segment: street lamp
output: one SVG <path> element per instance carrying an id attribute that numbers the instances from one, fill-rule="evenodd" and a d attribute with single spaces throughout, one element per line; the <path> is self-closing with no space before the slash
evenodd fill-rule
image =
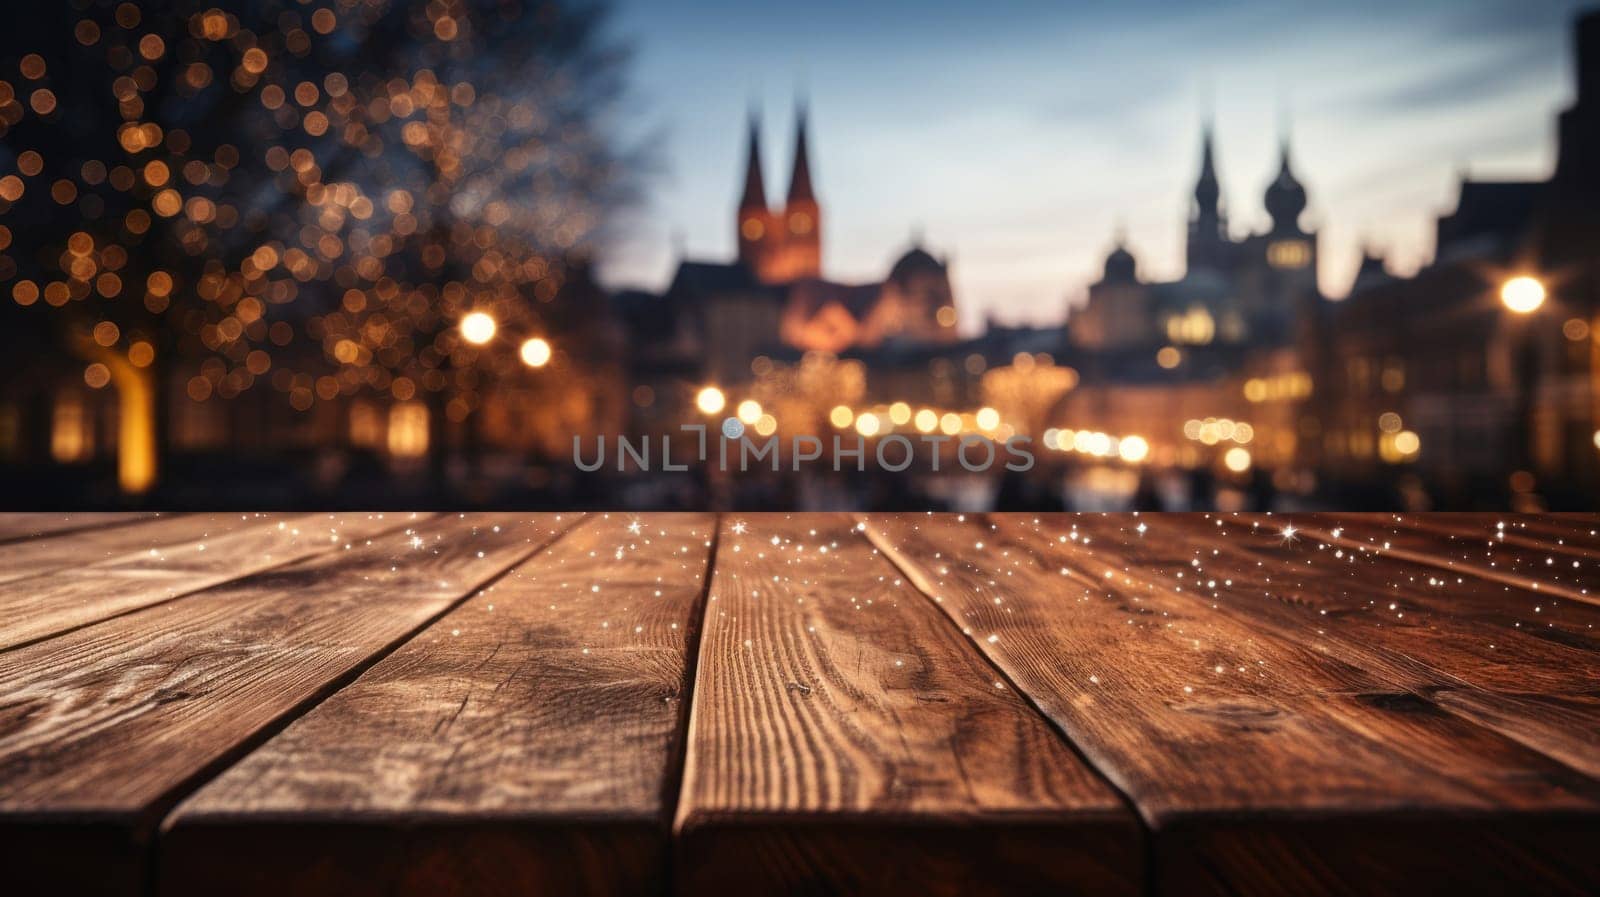
<path id="1" fill-rule="evenodd" d="M 1512 336 L 1516 379 L 1516 405 L 1513 426 L 1507 429 L 1510 443 L 1508 456 L 1520 471 L 1529 470 L 1533 464 L 1532 444 L 1535 410 L 1535 381 L 1540 370 L 1530 322 L 1514 329 Z M 1500 287 L 1500 299 L 1504 306 L 1515 315 L 1530 316 L 1546 302 L 1548 295 L 1547 287 L 1539 278 L 1528 275 L 1517 275 L 1509 278 Z"/>
<path id="2" fill-rule="evenodd" d="M 552 350 L 550 344 L 544 339 L 536 337 L 525 340 L 520 346 L 520 357 L 524 364 L 531 368 L 540 368 L 549 362 L 552 356 Z"/>
<path id="3" fill-rule="evenodd" d="M 1543 283 L 1535 277 L 1520 274 L 1507 280 L 1501 286 L 1500 297 L 1503 304 L 1510 310 L 1519 314 L 1529 314 L 1539 309 L 1544 303 L 1547 297 L 1547 291 Z"/>

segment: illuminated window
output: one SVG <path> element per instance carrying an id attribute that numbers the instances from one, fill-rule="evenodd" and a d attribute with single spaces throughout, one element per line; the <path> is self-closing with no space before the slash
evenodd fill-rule
<path id="1" fill-rule="evenodd" d="M 52 456 L 58 463 L 72 463 L 87 460 L 92 453 L 93 421 L 85 406 L 81 395 L 69 392 L 59 395 L 53 409 L 51 447 Z"/>
<path id="2" fill-rule="evenodd" d="M 1308 373 L 1295 371 L 1264 378 L 1251 378 L 1243 384 L 1243 396 L 1252 403 L 1309 397 L 1313 391 L 1313 382 Z"/>
<path id="3" fill-rule="evenodd" d="M 811 216 L 803 212 L 796 212 L 789 215 L 789 228 L 792 234 L 806 234 L 811 232 L 814 224 Z"/>
<path id="4" fill-rule="evenodd" d="M 1305 241 L 1295 240 L 1286 240 L 1270 243 L 1267 250 L 1267 260 L 1272 267 L 1282 269 L 1298 269 L 1306 267 L 1311 262 L 1311 249 Z"/>
<path id="5" fill-rule="evenodd" d="M 1169 317 L 1166 322 L 1166 329 L 1169 340 L 1177 344 L 1200 345 L 1211 342 L 1215 334 L 1215 323 L 1210 313 L 1203 307 L 1195 306 L 1182 314 Z"/>
<path id="6" fill-rule="evenodd" d="M 397 457 L 418 457 L 426 454 L 429 446 L 429 410 L 422 402 L 407 402 L 396 405 L 390 410 L 387 438 L 388 452 Z"/>
<path id="7" fill-rule="evenodd" d="M 745 219 L 741 226 L 741 234 L 745 239 L 753 241 L 761 239 L 764 235 L 765 231 L 765 227 L 761 219 L 754 217 Z"/>
<path id="8" fill-rule="evenodd" d="M 358 448 L 377 449 L 382 445 L 385 437 L 379 413 L 372 403 L 358 400 L 350 406 L 348 428 L 348 438 L 351 445 Z"/>

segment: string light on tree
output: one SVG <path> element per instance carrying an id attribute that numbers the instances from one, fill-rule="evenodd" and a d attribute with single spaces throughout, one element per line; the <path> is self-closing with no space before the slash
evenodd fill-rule
<path id="1" fill-rule="evenodd" d="M 493 340 L 498 328 L 495 319 L 487 313 L 479 311 L 468 314 L 461 320 L 460 331 L 463 339 L 474 345 L 484 345 Z"/>
<path id="2" fill-rule="evenodd" d="M 69 4 L 29 24 L 60 29 L 0 73 L 0 99 L 17 94 L 0 127 L 15 167 L 0 175 L 0 298 L 67 336 L 58 350 L 105 369 L 125 424 L 118 438 L 119 470 L 163 420 L 224 414 L 167 415 L 169 400 L 198 405 L 268 387 L 300 413 L 320 402 L 364 401 L 427 413 L 424 393 L 441 394 L 450 418 L 463 421 L 494 387 L 549 391 L 573 387 L 548 372 L 533 386 L 514 375 L 555 359 L 532 347 L 504 353 L 471 351 L 503 332 L 551 334 L 559 326 L 578 334 L 563 377 L 583 377 L 582 328 L 566 314 L 575 265 L 622 193 L 609 189 L 628 175 L 604 130 L 616 71 L 596 61 L 596 37 L 577 4 L 551 0 L 534 13 L 480 4 L 419 4 L 394 27 L 373 28 L 358 3 L 327 4 L 282 16 L 273 4 L 214 9 L 202 4 Z M 156 476 L 148 466 L 140 476 L 119 475 L 125 492 L 141 492 Z M 58 328 L 43 316 L 71 318 Z M 175 375 L 183 390 L 162 388 Z"/>

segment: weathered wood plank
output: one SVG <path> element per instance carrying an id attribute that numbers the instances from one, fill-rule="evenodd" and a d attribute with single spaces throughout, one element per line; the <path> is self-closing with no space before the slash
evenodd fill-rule
<path id="1" fill-rule="evenodd" d="M 108 559 L 0 584 L 0 650 L 12 648 L 252 574 L 358 544 L 381 533 L 403 528 L 413 515 L 344 513 L 326 515 L 286 516 L 238 530 L 148 549 L 130 551 Z M 67 536 L 68 544 L 80 537 Z"/>
<path id="2" fill-rule="evenodd" d="M 1447 712 L 1357 667 L 1214 609 L 1207 598 L 1099 562 L 1093 546 L 1023 524 L 1001 531 L 945 517 L 872 518 L 872 537 L 1071 738 L 1095 766 L 1132 799 L 1152 831 L 1152 873 L 1158 894 L 1409 894 L 1423 882 L 1427 892 L 1460 894 L 1590 894 L 1600 882 L 1600 863 L 1585 846 L 1600 835 L 1600 785 L 1565 766 Z"/>
<path id="3" fill-rule="evenodd" d="M 299 517 L 304 515 L 273 515 L 254 513 L 217 513 L 168 515 L 141 519 L 128 524 L 73 532 L 68 538 L 38 538 L 0 544 L 0 584 L 111 560 L 124 554 L 165 550 L 176 544 L 212 538 L 271 520 Z"/>
<path id="4" fill-rule="evenodd" d="M 156 517 L 155 513 L 139 512 L 84 512 L 62 513 L 28 512 L 0 512 L 0 543 L 60 535 L 103 527 L 123 526 Z"/>
<path id="5" fill-rule="evenodd" d="M 373 895 L 390 897 L 504 894 L 630 895 L 660 892 L 665 884 L 671 811 L 687 711 L 687 691 L 715 519 L 709 515 L 656 514 L 634 518 L 612 515 L 590 519 L 443 617 L 184 802 L 167 820 L 161 840 L 161 893 L 167 897 Z"/>
<path id="6" fill-rule="evenodd" d="M 16 893 L 135 895 L 145 883 L 155 822 L 185 793 L 420 627 L 547 542 L 565 523 L 552 516 L 484 515 L 423 521 L 410 531 L 278 569 L 0 654 L 0 865 Z"/>
<path id="7" fill-rule="evenodd" d="M 1443 552 L 1436 536 L 1385 520 L 1383 515 L 1340 515 L 1318 514 L 1262 515 L 1220 515 L 1223 525 L 1256 527 L 1281 532 L 1286 525 L 1306 537 L 1315 538 L 1343 548 L 1383 552 L 1386 556 L 1462 575 L 1469 575 L 1539 595 L 1600 607 L 1600 593 L 1596 592 L 1592 564 L 1583 564 L 1573 569 L 1571 560 L 1556 565 L 1553 554 L 1536 554 L 1509 546 L 1490 559 L 1463 555 L 1470 548 L 1465 543 L 1455 552 Z"/>
<path id="8" fill-rule="evenodd" d="M 1600 777 L 1600 708 L 1590 695 L 1600 681 L 1600 654 L 1551 638 L 1535 612 L 1518 613 L 1519 596 L 1507 595 L 1504 586 L 1470 577 L 1441 578 L 1436 570 L 1389 558 L 1384 553 L 1341 549 L 1302 535 L 1286 538 L 1279 529 L 1219 527 L 1213 515 L 1173 514 L 1134 518 L 1124 515 L 1044 518 L 1042 528 L 1077 541 L 1089 540 L 1100 570 L 1131 570 L 1138 580 L 1196 594 L 1221 611 L 1374 673 L 1395 686 L 1460 714 L 1590 775 Z M 1600 611 L 1580 604 L 1581 611 L 1600 618 Z M 1018 520 L 1004 517 L 1002 526 L 1016 526 Z"/>
<path id="9" fill-rule="evenodd" d="M 678 817 L 678 885 L 681 894 L 1135 894 L 1141 887 L 1142 859 L 1136 822 L 1120 801 L 921 595 L 872 549 L 846 517 L 763 515 L 725 525 L 707 609 Z"/>
<path id="10" fill-rule="evenodd" d="M 1396 524 L 1430 533 L 1446 535 L 1496 546 L 1518 546 L 1547 554 L 1566 555 L 1586 559 L 1600 559 L 1600 527 L 1589 525 L 1575 525 L 1557 518 L 1517 514 L 1439 513 L 1388 515 Z"/>

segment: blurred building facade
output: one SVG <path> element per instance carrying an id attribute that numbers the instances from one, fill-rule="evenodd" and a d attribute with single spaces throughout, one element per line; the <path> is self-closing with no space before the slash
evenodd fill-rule
<path id="1" fill-rule="evenodd" d="M 1326 350 L 1316 359 L 1319 398 L 1312 405 L 1321 440 L 1306 455 L 1328 478 L 1350 484 L 1378 481 L 1384 468 L 1404 467 L 1446 506 L 1465 506 L 1509 490 L 1513 505 L 1591 506 L 1600 490 L 1600 343 L 1596 341 L 1600 292 L 1600 12 L 1580 16 L 1574 29 L 1576 100 L 1559 116 L 1556 171 L 1546 180 L 1486 181 L 1462 177 L 1456 208 L 1438 219 L 1435 260 L 1411 278 L 1392 278 L 1370 268 L 1346 300 L 1326 309 L 1319 322 Z M 1535 308 L 1514 309 L 1502 294 L 1518 278 L 1544 300 Z"/>
<path id="2" fill-rule="evenodd" d="M 959 343 L 956 304 L 948 259 L 937 257 L 917 241 L 891 262 L 883 280 L 850 284 L 826 277 L 823 262 L 825 212 L 813 181 L 807 111 L 797 107 L 789 187 L 781 205 L 769 201 L 763 167 L 759 119 L 751 115 L 741 193 L 734 209 L 737 255 L 733 260 L 680 259 L 667 289 L 661 294 L 632 290 L 619 295 L 618 307 L 631 338 L 630 367 L 649 419 L 671 419 L 682 409 L 684 382 L 738 385 L 756 378 L 764 361 L 797 362 L 809 353 L 830 358 L 871 356 L 872 366 L 881 369 L 891 358 L 918 357 L 917 371 L 926 386 L 929 352 L 942 355 Z"/>
<path id="3" fill-rule="evenodd" d="M 1600 359 L 1596 261 L 1600 256 L 1600 135 L 1600 14 L 1588 13 L 1574 25 L 1577 101 L 1559 117 L 1557 169 L 1547 180 L 1486 181 L 1462 177 L 1456 207 L 1437 220 L 1435 259 L 1412 277 L 1393 277 L 1371 253 L 1363 261 L 1348 298 L 1329 302 L 1316 290 L 1317 234 L 1302 223 L 1308 199 L 1284 142 L 1278 173 L 1262 194 L 1270 229 L 1239 239 L 1231 238 L 1208 128 L 1187 225 L 1187 272 L 1175 282 L 1142 281 L 1135 257 L 1119 235 L 1085 307 L 1069 316 L 1067 360 L 1083 377 L 1054 414 L 1064 427 L 1142 436 L 1158 464 L 1274 473 L 1276 485 L 1334 505 L 1586 507 L 1600 494 Z M 1518 278 L 1544 301 L 1516 311 L 1500 294 Z"/>
<path id="4" fill-rule="evenodd" d="M 699 481 L 667 498 L 616 481 L 553 494 L 551 484 L 574 473 L 567 453 L 574 434 L 680 434 L 680 425 L 737 418 L 760 434 L 1032 437 L 1040 459 L 1030 481 L 1043 491 L 1068 494 L 1079 480 L 1143 494 L 1156 476 L 1231 484 L 1262 505 L 1289 500 L 1328 507 L 1593 507 L 1600 494 L 1600 12 L 1576 21 L 1576 99 L 1558 120 L 1558 160 L 1551 177 L 1510 182 L 1462 178 L 1455 207 L 1437 219 L 1435 258 L 1413 276 L 1397 277 L 1369 252 L 1346 299 L 1331 301 L 1318 291 L 1319 236 L 1307 213 L 1312 197 L 1283 137 L 1276 174 L 1256 194 L 1271 224 L 1256 234 L 1236 231 L 1208 125 L 1185 220 L 1187 270 L 1170 282 L 1144 279 L 1135 250 L 1118 234 L 1084 305 L 1055 327 L 1006 327 L 989 321 L 976 336 L 959 333 L 950 261 L 914 241 L 888 264 L 882 280 L 848 284 L 826 276 L 824 207 L 813 170 L 808 115 L 797 109 L 787 189 L 780 204 L 767 195 L 759 122 L 751 118 L 743 172 L 730 172 L 737 249 L 732 259 L 680 258 L 667 289 L 606 294 L 576 265 L 558 293 L 523 298 L 538 307 L 555 345 L 546 363 L 483 382 L 469 393 L 346 394 L 337 379 L 273 373 L 255 388 L 206 375 L 204 359 L 178 359 L 151 383 L 165 396 L 152 420 L 166 478 L 225 501 L 224 481 L 247 502 L 305 501 L 293 477 L 338 489 L 362 479 L 373 496 L 449 464 L 451 483 L 481 483 L 483 492 L 445 492 L 460 503 L 489 503 L 539 491 L 600 505 L 702 506 L 714 486 Z M 29 354 L 37 334 L 8 330 L 0 434 L 9 482 L 68 494 L 91 474 L 114 484 L 110 468 L 126 455 L 129 389 L 85 382 L 84 358 Z M 1541 301 L 1517 310 L 1501 294 L 1516 279 L 1535 286 Z M 1215 498 L 1193 490 L 1189 499 L 1143 506 L 1205 507 Z M 774 486 L 764 507 L 797 502 Z M 707 388 L 719 394 L 715 411 L 697 401 Z"/>

